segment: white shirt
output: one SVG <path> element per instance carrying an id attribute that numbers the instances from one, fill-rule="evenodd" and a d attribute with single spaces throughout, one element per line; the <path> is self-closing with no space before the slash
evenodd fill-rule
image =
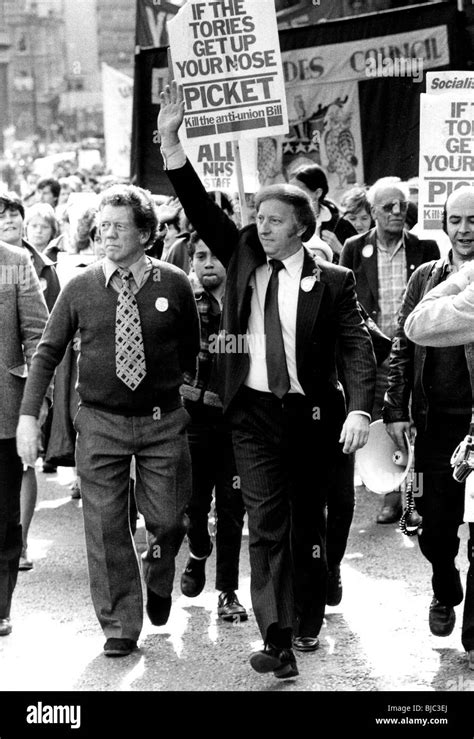
<path id="1" fill-rule="evenodd" d="M 295 254 L 281 261 L 285 267 L 278 272 L 278 305 L 288 372 L 290 380 L 290 393 L 299 393 L 304 395 L 303 389 L 298 380 L 296 362 L 296 327 L 297 307 L 304 257 L 304 249 L 300 248 Z M 264 311 L 265 297 L 272 270 L 268 260 L 266 264 L 259 266 L 251 276 L 249 284 L 252 290 L 251 307 L 247 332 L 247 338 L 249 350 L 250 369 L 245 384 L 253 389 L 269 393 L 267 372 L 264 321 Z"/>

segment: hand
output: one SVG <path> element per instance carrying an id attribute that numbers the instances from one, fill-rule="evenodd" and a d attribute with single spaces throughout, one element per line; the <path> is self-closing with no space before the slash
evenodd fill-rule
<path id="1" fill-rule="evenodd" d="M 321 230 L 321 237 L 324 242 L 329 245 L 333 252 L 334 253 L 339 255 L 343 248 L 341 243 L 334 233 L 330 231 L 326 230 Z"/>
<path id="2" fill-rule="evenodd" d="M 343 449 L 343 454 L 349 454 L 364 446 L 367 442 L 369 436 L 370 424 L 369 418 L 365 415 L 360 413 L 350 413 L 347 417 L 342 429 L 339 442 L 344 444 Z"/>
<path id="3" fill-rule="evenodd" d="M 387 433 L 397 446 L 400 451 L 408 451 L 406 448 L 405 433 L 410 437 L 410 432 L 411 426 L 410 422 L 406 421 L 402 421 L 400 422 L 396 422 L 388 423 L 385 425 Z"/>
<path id="4" fill-rule="evenodd" d="M 40 437 L 40 426 L 38 421 L 34 416 L 22 415 L 19 419 L 16 435 L 17 452 L 24 464 L 29 466 L 34 467 L 38 456 L 38 452 Z"/>
<path id="5" fill-rule="evenodd" d="M 184 102 L 182 86 L 177 84 L 174 80 L 160 93 L 160 110 L 157 121 L 157 125 L 161 140 L 162 145 L 173 145 L 179 143 L 178 131 L 182 123 L 184 116 Z"/>

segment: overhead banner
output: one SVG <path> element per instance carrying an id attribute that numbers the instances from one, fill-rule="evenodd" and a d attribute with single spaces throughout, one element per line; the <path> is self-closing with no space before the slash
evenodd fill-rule
<path id="1" fill-rule="evenodd" d="M 288 131 L 286 101 L 274 0 L 206 0 L 202 2 L 188 0 L 168 24 L 168 30 L 174 78 L 183 86 L 185 109 L 183 136 L 188 140 L 230 141 L 248 137 L 283 134 Z"/>
<path id="2" fill-rule="evenodd" d="M 130 165 L 132 126 L 133 98 L 133 78 L 111 67 L 105 63 L 102 63 L 102 81 L 105 151 L 106 165 L 109 171 L 115 176 L 123 178 L 130 178 Z"/>
<path id="3" fill-rule="evenodd" d="M 437 73 L 426 86 L 430 89 L 430 94 L 422 94 L 420 104 L 420 156 L 419 179 L 419 211 L 422 227 L 426 230 L 441 229 L 445 202 L 449 195 L 460 186 L 474 186 L 474 102 L 472 92 L 448 85 L 454 80 L 462 81 L 469 80 L 472 75 L 453 72 Z M 436 94 L 443 90 L 445 94 Z M 435 92 L 431 91 L 434 83 Z"/>
<path id="4" fill-rule="evenodd" d="M 353 184 L 371 184 L 380 177 L 394 175 L 404 180 L 417 175 L 419 170 L 420 94 L 425 90 L 426 70 L 465 69 L 468 48 L 464 16 L 451 3 L 441 2 L 414 6 L 279 31 L 279 44 L 285 92 L 285 113 L 288 117 L 288 131 L 282 134 L 259 128 L 244 132 L 244 138 L 256 137 L 258 150 L 257 161 L 258 185 L 287 181 L 293 169 L 301 163 L 314 162 L 321 164 L 329 176 L 330 194 L 336 199 Z M 256 61 L 260 62 L 277 47 L 259 41 L 261 27 L 256 18 L 266 27 L 274 17 L 274 1 L 271 15 L 266 15 L 267 0 L 253 0 L 259 12 L 254 12 L 245 0 L 221 0 L 202 3 L 189 0 L 181 10 L 187 12 L 189 41 L 197 43 L 188 55 L 172 58 L 180 62 L 191 108 L 186 131 L 197 135 L 188 137 L 184 132 L 182 141 L 213 144 L 218 141 L 217 126 L 230 121 L 219 120 L 227 111 L 213 112 L 215 102 L 231 110 L 245 88 L 246 103 L 237 103 L 248 114 L 259 106 L 258 92 L 265 94 L 264 83 L 252 83 L 243 88 L 233 82 L 228 56 L 239 64 Z M 156 120 L 159 110 L 159 93 L 167 81 L 167 49 L 138 50 L 136 58 L 134 105 L 134 172 L 138 183 L 147 182 L 158 192 L 168 192 L 169 185 L 160 156 Z M 273 70 L 272 66 L 252 70 L 252 80 Z M 199 130 L 209 124 L 217 132 L 206 136 Z M 174 63 L 174 76 L 179 79 L 179 68 Z M 177 15 L 168 26 L 180 20 Z M 272 99 L 266 105 L 279 105 Z M 257 96 L 250 102 L 246 96 Z M 224 140 L 233 140 L 226 133 Z"/>

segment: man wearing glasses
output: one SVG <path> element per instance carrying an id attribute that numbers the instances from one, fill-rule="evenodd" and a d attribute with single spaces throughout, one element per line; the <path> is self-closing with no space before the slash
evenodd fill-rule
<path id="1" fill-rule="evenodd" d="M 396 184 L 384 183 L 372 187 L 368 195 L 375 227 L 364 234 L 349 238 L 345 243 L 340 260 L 340 265 L 352 269 L 355 275 L 357 295 L 360 303 L 383 332 L 392 339 L 395 335 L 397 326 L 397 316 L 408 280 L 418 266 L 428 261 L 439 258 L 440 254 L 437 244 L 432 240 L 420 240 L 405 229 L 405 218 L 408 206 L 405 194 Z M 377 518 L 377 523 L 388 524 L 397 521 L 401 513 L 401 498 L 399 490 L 385 494 L 381 510 Z M 387 385 L 389 359 L 377 367 L 377 379 L 375 399 L 372 415 L 372 421 L 380 419 L 384 395 Z"/>

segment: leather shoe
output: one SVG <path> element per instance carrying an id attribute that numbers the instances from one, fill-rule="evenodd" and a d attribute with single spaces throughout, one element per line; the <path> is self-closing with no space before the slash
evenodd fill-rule
<path id="1" fill-rule="evenodd" d="M 217 613 L 220 618 L 225 621 L 245 621 L 249 618 L 245 608 L 240 603 L 235 592 L 233 591 L 224 591 L 219 594 L 218 599 L 218 604 Z"/>
<path id="2" fill-rule="evenodd" d="M 33 567 L 33 563 L 32 561 L 28 559 L 27 549 L 23 546 L 19 562 L 19 568 L 18 566 L 19 571 L 27 571 L 32 569 Z"/>
<path id="3" fill-rule="evenodd" d="M 310 652 L 315 651 L 319 648 L 320 644 L 319 637 L 303 636 L 298 636 L 293 638 L 293 648 L 299 651 Z"/>
<path id="4" fill-rule="evenodd" d="M 273 672 L 275 677 L 283 679 L 297 676 L 299 674 L 294 653 L 292 649 L 277 647 L 270 644 L 266 644 L 263 650 L 253 653 L 250 657 L 250 663 L 253 669 L 261 674 Z"/>
<path id="5" fill-rule="evenodd" d="M 336 565 L 328 570 L 328 580 L 327 591 L 326 604 L 330 606 L 336 606 L 340 604 L 343 592 L 341 575 L 340 570 L 340 566 Z"/>
<path id="6" fill-rule="evenodd" d="M 6 636 L 10 634 L 12 630 L 12 626 L 10 618 L 6 618 L 4 619 L 0 619 L 0 636 Z"/>
<path id="7" fill-rule="evenodd" d="M 401 493 L 395 491 L 385 495 L 383 506 L 375 521 L 381 524 L 389 524 L 398 522 L 402 514 Z"/>
<path id="8" fill-rule="evenodd" d="M 207 557 L 200 559 L 196 559 L 190 556 L 181 577 L 181 592 L 188 597 L 196 597 L 201 593 L 205 585 L 206 580 L 205 569 L 207 559 L 212 552 L 213 546 L 211 542 L 211 547 Z"/>
<path id="9" fill-rule="evenodd" d="M 104 655 L 108 657 L 116 657 L 127 656 L 137 648 L 137 642 L 133 640 L 125 638 L 108 638 L 104 646 Z"/>
<path id="10" fill-rule="evenodd" d="M 166 624 L 168 620 L 171 608 L 172 602 L 171 596 L 165 597 L 160 596 L 147 587 L 147 601 L 146 608 L 147 614 L 152 624 L 156 626 L 161 626 Z"/>
<path id="11" fill-rule="evenodd" d="M 429 626 L 432 634 L 436 636 L 447 636 L 451 634 L 454 628 L 456 618 L 454 608 L 451 606 L 442 605 L 434 596 L 429 609 Z"/>
<path id="12" fill-rule="evenodd" d="M 470 670 L 474 670 L 474 650 L 469 650 L 468 655 L 468 665 Z"/>

